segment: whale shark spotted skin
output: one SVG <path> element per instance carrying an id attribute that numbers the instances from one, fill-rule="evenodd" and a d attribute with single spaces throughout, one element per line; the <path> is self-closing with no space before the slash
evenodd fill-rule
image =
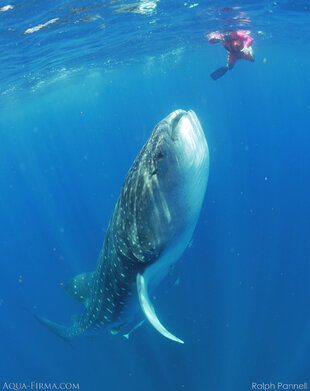
<path id="1" fill-rule="evenodd" d="M 172 334 L 161 324 L 150 301 L 148 292 L 154 290 L 181 256 L 190 241 L 197 222 L 204 197 L 208 178 L 209 166 L 209 155 L 207 142 L 196 114 L 192 111 L 176 110 L 159 122 L 136 158 L 127 175 L 110 221 L 102 249 L 99 255 L 95 271 L 78 275 L 69 282 L 65 288 L 67 294 L 85 305 L 85 311 L 80 315 L 72 315 L 72 326 L 63 326 L 37 315 L 38 320 L 59 336 L 67 338 L 82 334 L 95 334 L 108 329 L 114 334 L 120 333 L 128 337 L 130 332 L 142 323 L 140 314 L 144 317 L 164 336 L 179 343 L 184 342 Z"/>

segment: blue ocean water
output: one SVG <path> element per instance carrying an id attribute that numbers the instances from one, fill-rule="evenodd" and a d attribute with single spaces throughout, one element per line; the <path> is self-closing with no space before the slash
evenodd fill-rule
<path id="1" fill-rule="evenodd" d="M 65 2 L 49 1 L 0 2 L 1 47 L 0 92 L 0 250 L 0 388 L 7 382 L 79 383 L 81 391 L 157 390 L 222 391 L 252 390 L 252 382 L 310 383 L 310 261 L 309 225 L 310 221 L 309 175 L 310 107 L 309 5 L 307 1 L 225 1 L 213 2 L 141 1 L 133 4 L 128 1 Z M 185 341 L 184 346 L 165 339 L 148 323 L 135 331 L 128 341 L 121 336 L 106 334 L 95 338 L 81 337 L 68 344 L 45 329 L 31 315 L 32 311 L 64 324 L 70 324 L 70 315 L 83 309 L 64 294 L 63 284 L 79 273 L 93 270 L 115 204 L 128 169 L 157 122 L 178 108 L 195 110 L 204 130 L 210 150 L 210 176 L 204 204 L 192 242 L 176 266 L 169 283 L 159 287 L 152 302 L 166 327 Z M 221 79 L 215 82 L 208 75 L 227 61 L 223 46 L 209 44 L 205 34 L 241 28 L 251 30 L 254 41 L 255 63 L 240 61 Z"/>

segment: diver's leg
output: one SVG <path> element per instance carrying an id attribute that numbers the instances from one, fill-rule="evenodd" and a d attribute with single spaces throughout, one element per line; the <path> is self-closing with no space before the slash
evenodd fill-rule
<path id="1" fill-rule="evenodd" d="M 227 66 L 230 71 L 234 66 L 237 60 L 237 58 L 232 55 L 230 51 L 228 54 L 227 62 Z"/>
<path id="2" fill-rule="evenodd" d="M 229 70 L 231 70 L 238 59 L 229 52 L 228 55 L 227 61 L 227 65 L 220 68 L 216 70 L 210 75 L 213 80 L 216 80 L 223 76 Z"/>

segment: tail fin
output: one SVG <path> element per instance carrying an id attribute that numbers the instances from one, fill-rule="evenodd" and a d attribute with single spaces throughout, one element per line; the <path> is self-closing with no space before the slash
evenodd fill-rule
<path id="1" fill-rule="evenodd" d="M 48 319 L 35 314 L 32 315 L 42 324 L 46 327 L 52 332 L 58 336 L 64 339 L 68 338 L 72 336 L 73 336 L 73 328 L 74 326 L 69 327 L 58 324 L 49 320 Z"/>
<path id="2" fill-rule="evenodd" d="M 224 67 L 219 68 L 212 73 L 210 74 L 212 75 L 210 75 L 213 80 L 216 80 L 223 76 L 226 72 L 227 72 L 228 68 L 227 66 L 222 66 Z"/>

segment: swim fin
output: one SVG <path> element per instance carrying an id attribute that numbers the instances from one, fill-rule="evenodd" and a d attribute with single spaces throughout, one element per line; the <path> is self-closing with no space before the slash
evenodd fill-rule
<path id="1" fill-rule="evenodd" d="M 227 71 L 229 68 L 226 66 L 224 66 L 216 70 L 210 75 L 213 80 L 216 80 L 223 76 Z"/>

